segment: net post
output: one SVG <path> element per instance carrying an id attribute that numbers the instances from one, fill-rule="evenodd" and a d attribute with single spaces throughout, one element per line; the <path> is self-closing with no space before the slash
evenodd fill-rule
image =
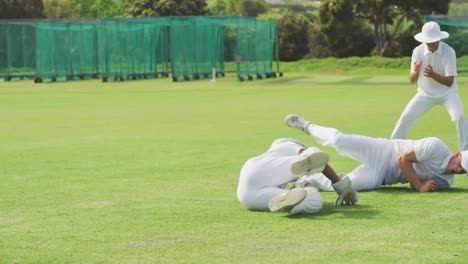
<path id="1" fill-rule="evenodd" d="M 216 69 L 214 66 L 212 69 L 212 77 L 211 82 L 216 82 Z"/>

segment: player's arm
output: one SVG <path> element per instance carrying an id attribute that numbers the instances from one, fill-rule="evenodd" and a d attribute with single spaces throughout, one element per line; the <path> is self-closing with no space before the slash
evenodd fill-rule
<path id="1" fill-rule="evenodd" d="M 439 189 L 434 181 L 428 181 L 422 182 L 418 177 L 414 169 L 413 164 L 418 162 L 414 149 L 410 148 L 398 156 L 396 162 L 406 180 L 409 182 L 414 189 L 420 192 L 435 191 Z"/>
<path id="2" fill-rule="evenodd" d="M 413 67 L 414 71 L 411 72 L 409 76 L 409 79 L 411 83 L 415 83 L 418 79 L 420 74 L 420 70 L 422 62 L 423 61 L 421 61 L 413 63 Z"/>
<path id="3" fill-rule="evenodd" d="M 452 86 L 452 85 L 454 81 L 454 76 L 447 76 L 434 72 L 431 65 L 428 65 L 424 70 L 424 75 L 433 79 L 439 83 L 448 87 Z"/>
<path id="4" fill-rule="evenodd" d="M 409 79 L 412 84 L 416 82 L 418 80 L 419 76 L 419 72 L 412 72 L 411 74 L 410 72 Z"/>

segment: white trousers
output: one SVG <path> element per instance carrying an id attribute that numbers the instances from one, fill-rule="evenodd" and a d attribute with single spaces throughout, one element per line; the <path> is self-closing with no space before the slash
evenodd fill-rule
<path id="1" fill-rule="evenodd" d="M 329 128 L 311 124 L 307 128 L 310 135 L 321 145 L 334 148 L 340 154 L 362 163 L 361 165 L 356 168 L 351 172 L 347 174 L 352 181 L 354 189 L 358 191 L 378 189 L 383 183 L 385 177 L 391 169 L 392 161 L 392 146 L 389 140 L 380 138 L 373 138 L 365 136 L 345 134 L 334 128 Z M 327 186 L 322 190 L 332 191 L 331 183 L 326 178 L 323 174 L 316 174 L 311 176 L 323 186 Z"/>
<path id="2" fill-rule="evenodd" d="M 436 105 L 440 105 L 446 109 L 450 116 L 452 121 L 455 123 L 457 131 L 459 148 L 459 151 L 468 150 L 468 121 L 464 112 L 464 108 L 458 93 L 453 92 L 442 98 L 428 97 L 418 93 L 411 99 L 401 115 L 391 135 L 391 139 L 405 139 L 409 131 L 420 117 L 430 109 Z"/>
<path id="3" fill-rule="evenodd" d="M 266 153 L 248 160 L 241 169 L 239 182 L 237 192 L 238 199 L 243 206 L 250 210 L 269 211 L 268 204 L 271 199 L 280 195 L 289 192 L 285 188 L 288 182 L 295 180 L 299 177 L 291 172 L 291 164 L 302 159 L 297 153 L 301 148 L 305 149 L 306 147 L 287 139 L 277 139 Z"/>

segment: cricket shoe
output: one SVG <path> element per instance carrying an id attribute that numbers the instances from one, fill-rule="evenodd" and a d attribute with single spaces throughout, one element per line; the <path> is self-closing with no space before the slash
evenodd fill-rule
<path id="1" fill-rule="evenodd" d="M 269 203 L 269 208 L 271 212 L 286 211 L 288 211 L 301 202 L 307 197 L 308 192 L 303 188 L 295 188 L 291 190 L 290 190 L 286 193 L 279 196 L 271 199 Z"/>
<path id="2" fill-rule="evenodd" d="M 312 123 L 311 122 L 304 119 L 298 115 L 294 114 L 290 114 L 285 117 L 285 122 L 287 126 L 299 129 L 307 134 L 309 134 L 308 130 L 307 129 L 308 125 Z"/>
<path id="3" fill-rule="evenodd" d="M 303 152 L 299 155 L 302 158 L 291 165 L 291 171 L 294 175 L 298 176 L 309 175 L 316 173 L 322 172 L 325 166 L 329 161 L 329 154 L 315 147 L 309 147 Z"/>

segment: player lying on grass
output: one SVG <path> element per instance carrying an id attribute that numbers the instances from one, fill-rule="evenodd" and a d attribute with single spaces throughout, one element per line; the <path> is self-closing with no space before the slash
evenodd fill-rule
<path id="1" fill-rule="evenodd" d="M 357 202 L 357 194 L 352 187 L 352 183 L 348 177 L 340 178 L 327 163 L 329 160 L 329 155 L 317 148 L 308 148 L 302 143 L 296 140 L 288 138 L 281 138 L 275 140 L 266 152 L 258 156 L 249 159 L 244 165 L 241 170 L 237 193 L 238 198 L 242 205 L 251 210 L 264 211 L 289 211 L 290 215 L 316 213 L 320 211 L 323 205 L 323 202 L 319 192 L 314 187 L 306 187 L 304 184 L 288 191 L 286 188 L 289 182 L 297 180 L 300 176 L 322 172 L 327 178 L 330 183 L 330 188 L 334 189 L 339 195 L 335 205 L 348 204 L 353 204 Z"/>
<path id="2" fill-rule="evenodd" d="M 346 175 L 353 181 L 353 187 L 356 191 L 377 189 L 383 185 L 389 185 L 397 183 L 405 183 L 409 182 L 412 188 L 420 192 L 426 192 L 449 188 L 454 183 L 454 174 L 465 174 L 468 167 L 468 151 L 459 152 L 455 154 L 438 138 L 430 137 L 417 140 L 411 140 L 372 138 L 364 136 L 344 134 L 336 129 L 324 127 L 314 124 L 293 113 L 285 117 L 285 123 L 289 126 L 300 130 L 312 136 L 321 145 L 334 148 L 340 154 L 362 163 L 362 164 Z M 323 175 L 315 174 L 300 180 L 315 184 L 321 190 L 331 191 L 331 187 Z"/>

